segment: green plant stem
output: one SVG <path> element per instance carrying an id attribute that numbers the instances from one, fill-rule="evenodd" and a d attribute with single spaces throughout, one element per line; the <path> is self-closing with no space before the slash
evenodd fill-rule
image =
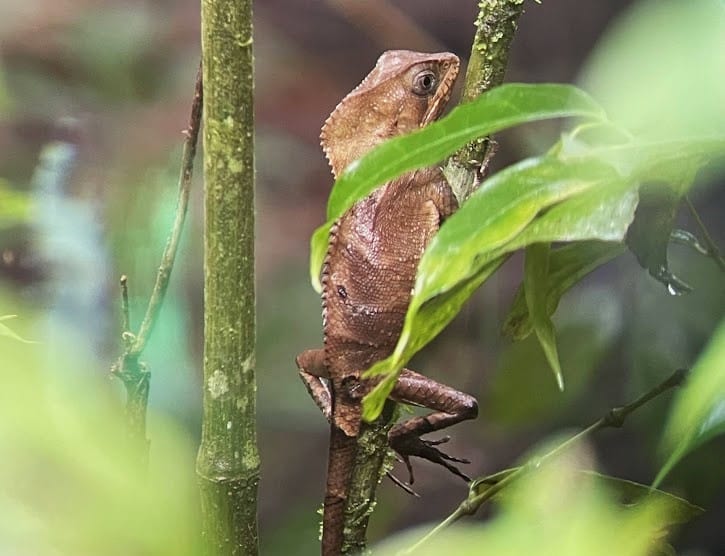
<path id="1" fill-rule="evenodd" d="M 121 302 L 122 324 L 122 334 L 124 341 L 127 339 L 130 332 L 130 314 L 128 292 L 127 275 L 122 275 L 120 279 L 120 283 L 122 299 Z"/>
<path id="2" fill-rule="evenodd" d="M 523 10 L 523 0 L 482 0 L 479 4 L 480 11 L 476 20 L 477 29 L 465 82 L 463 102 L 470 100 L 502 82 L 508 58 L 508 52 L 516 27 L 516 21 Z M 345 516 L 344 552 L 358 552 L 364 550 L 367 525 L 375 504 L 376 489 L 384 473 L 387 448 L 387 433 L 393 413 L 389 407 L 374 424 L 363 423 Z M 494 152 L 489 141 L 475 142 L 476 148 L 467 148 L 449 160 L 444 171 L 459 201 L 468 196 L 463 191 L 470 191 L 478 184 L 481 166 L 487 164 Z"/>
<path id="3" fill-rule="evenodd" d="M 477 494 L 473 488 L 469 494 L 468 498 L 459 505 L 454 512 L 411 547 L 399 553 L 401 555 L 412 554 L 435 535 L 463 517 L 473 515 L 479 510 L 482 505 L 523 475 L 540 466 L 545 462 L 560 454 L 590 435 L 603 428 L 618 428 L 622 427 L 627 417 L 632 413 L 653 399 L 673 388 L 680 386 L 686 378 L 688 370 L 678 369 L 668 378 L 632 402 L 624 406 L 612 408 L 601 418 L 578 433 L 559 444 L 548 452 L 505 474 L 502 479 L 492 484 Z"/>
<path id="4" fill-rule="evenodd" d="M 479 12 L 475 22 L 476 30 L 468 66 L 461 103 L 470 102 L 485 92 L 503 83 L 510 47 L 516 31 L 518 18 L 523 14 L 524 0 L 479 0 Z M 487 172 L 489 164 L 495 153 L 495 143 L 490 136 L 471 142 L 450 158 L 446 163 L 443 170 L 459 202 L 463 202 L 476 188 Z"/>
<path id="5" fill-rule="evenodd" d="M 189 123 L 185 132 L 186 138 L 183 145 L 181 169 L 178 184 L 177 206 L 173 225 L 164 250 L 152 293 L 143 319 L 130 354 L 137 357 L 141 354 L 158 319 L 158 315 L 164 300 L 183 229 L 187 211 L 192 179 L 194 161 L 201 118 L 203 99 L 202 76 L 200 67 L 197 76 Z"/>
<path id="6" fill-rule="evenodd" d="M 201 501 L 201 525 L 204 553 L 208 555 L 254 555 L 258 553 L 257 515 L 257 490 L 259 479 L 259 459 L 256 437 L 254 227 L 254 137 L 252 0 L 203 0 L 201 13 L 204 96 L 204 213 L 204 358 L 202 435 L 196 465 Z"/>
<path id="7" fill-rule="evenodd" d="M 725 260 L 720 253 L 718 248 L 689 198 L 685 195 L 684 199 L 687 206 L 695 221 L 699 228 L 702 235 L 703 241 L 707 250 L 707 255 L 715 261 L 721 271 L 725 273 Z"/>
<path id="8" fill-rule="evenodd" d="M 186 137 L 183 146 L 181 168 L 178 185 L 178 195 L 175 219 L 162 257 L 153 291 L 148 304 L 144 319 L 136 336 L 131 331 L 127 276 L 122 276 L 120 282 L 121 289 L 122 335 L 124 351 L 111 368 L 111 373 L 122 381 L 126 390 L 126 415 L 128 426 L 128 433 L 132 444 L 138 447 L 143 468 L 148 458 L 149 441 L 146 437 L 146 421 L 148 398 L 150 387 L 150 374 L 140 358 L 156 321 L 165 296 L 184 224 L 187 211 L 197 140 L 201 121 L 202 99 L 201 70 L 197 75 L 188 128 L 185 132 Z"/>

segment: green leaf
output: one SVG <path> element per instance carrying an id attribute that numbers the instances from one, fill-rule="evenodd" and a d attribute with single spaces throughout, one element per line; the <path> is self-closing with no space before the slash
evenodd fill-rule
<path id="1" fill-rule="evenodd" d="M 562 458 L 536 467 L 511 483 L 497 496 L 498 506 L 491 519 L 462 521 L 448 528 L 443 528 L 418 544 L 425 530 L 408 531 L 377 546 L 374 553 L 384 555 L 406 553 L 425 556 L 437 556 L 441 554 L 515 556 L 534 554 L 565 556 L 640 556 L 653 554 L 653 548 L 658 547 L 664 535 L 662 529 L 672 522 L 670 511 L 673 498 L 663 492 L 663 496 L 643 496 L 636 505 L 623 505 L 615 494 L 619 481 L 600 480 L 598 475 L 577 470 L 575 461 Z M 483 490 L 502 480 L 514 470 L 506 471 L 478 481 L 476 488 Z"/>
<path id="2" fill-rule="evenodd" d="M 479 272 L 468 279 L 461 282 L 445 293 L 426 302 L 414 313 L 408 312 L 406 319 L 411 318 L 411 324 L 404 327 L 401 337 L 392 356 L 374 365 L 368 372 L 372 374 L 382 374 L 388 372 L 390 368 L 402 369 L 411 356 L 444 329 L 447 324 L 455 317 L 463 305 L 478 287 L 492 274 L 496 271 L 506 258 L 500 257 L 482 268 Z M 397 372 L 387 375 L 381 382 L 363 401 L 363 419 L 370 421 L 375 420 L 397 380 Z M 417 333 L 403 338 L 413 330 Z"/>
<path id="3" fill-rule="evenodd" d="M 556 84 L 506 84 L 485 93 L 472 102 L 456 107 L 447 117 L 405 137 L 396 138 L 375 149 L 362 159 L 350 165 L 334 186 L 329 198 L 327 215 L 329 220 L 337 218 L 355 202 L 370 193 L 374 188 L 407 171 L 436 163 L 474 139 L 524 123 L 562 117 L 583 117 L 595 119 L 602 119 L 604 114 L 600 107 L 584 92 L 570 85 Z"/>
<path id="4" fill-rule="evenodd" d="M 725 137 L 707 137 L 688 140 L 660 141 L 585 149 L 574 154 L 566 152 L 526 160 L 505 169 L 486 180 L 459 210 L 447 220 L 430 243 L 419 265 L 414 291 L 400 338 L 393 354 L 370 369 L 366 376 L 392 373 L 365 399 L 363 414 L 367 420 L 378 416 L 385 398 L 391 391 L 400 370 L 416 351 L 429 342 L 440 330 L 439 322 L 449 322 L 475 288 L 456 289 L 460 283 L 467 284 L 493 261 L 501 261 L 507 254 L 536 242 L 596 240 L 622 241 L 632 220 L 637 202 L 637 186 L 641 180 L 670 175 L 680 175 L 682 165 L 698 164 L 725 151 Z M 420 314 L 422 306 L 439 297 L 433 310 L 427 312 L 425 318 L 433 318 L 437 323 L 430 328 Z M 454 310 L 447 307 L 443 295 L 450 290 L 456 290 L 457 299 Z"/>
<path id="5" fill-rule="evenodd" d="M 617 501 L 624 506 L 631 506 L 644 503 L 656 503 L 665 509 L 666 518 L 659 524 L 662 528 L 688 522 L 704 513 L 704 509 L 682 498 L 668 492 L 632 481 L 604 474 L 591 470 L 582 469 L 574 472 L 585 480 L 592 481 L 617 495 Z M 502 470 L 493 474 L 474 479 L 471 484 L 469 498 L 479 496 L 492 487 L 522 468 L 519 466 Z M 499 496 L 506 496 L 506 491 L 502 490 Z"/>
<path id="6" fill-rule="evenodd" d="M 547 278 L 546 295 L 546 310 L 549 316 L 553 315 L 563 294 L 590 272 L 624 252 L 624 246 L 618 243 L 598 241 L 584 241 L 570 244 L 552 250 L 549 259 L 549 273 Z M 515 340 L 521 340 L 527 337 L 533 329 L 531 320 L 522 284 L 515 296 L 510 310 L 503 327 L 503 333 Z"/>
<path id="7" fill-rule="evenodd" d="M 725 373 L 723 367 L 725 360 L 725 320 L 722 320 L 714 335 L 694 366 L 683 389 L 679 394 L 670 413 L 663 440 L 663 447 L 668 456 L 653 484 L 657 486 L 680 460 L 699 446 L 714 437 L 725 433 Z"/>
<path id="8" fill-rule="evenodd" d="M 12 319 L 17 317 L 17 315 L 4 315 L 0 317 L 0 336 L 4 336 L 9 337 L 17 341 L 30 344 L 33 343 L 38 343 L 33 341 L 27 340 L 23 338 L 6 325 L 1 322 L 2 321 Z"/>
<path id="9" fill-rule="evenodd" d="M 584 191 L 596 189 L 603 191 L 613 184 L 621 184 L 621 180 L 612 167 L 594 160 L 564 161 L 551 157 L 526 160 L 502 171 L 488 179 L 455 214 L 450 217 L 430 243 L 420 263 L 414 292 L 400 339 L 392 356 L 374 365 L 368 372 L 368 376 L 393 372 L 364 401 L 363 415 L 367 419 L 378 415 L 397 378 L 396 373 L 414 353 L 434 338 L 457 313 L 462 305 L 481 283 L 501 264 L 508 253 L 537 241 L 556 241 L 597 237 L 597 231 L 588 224 L 586 213 L 562 219 L 559 226 L 556 219 L 566 215 L 566 204 L 558 212 L 552 206 Z M 577 209 L 588 207 L 592 212 L 602 211 L 598 203 L 579 203 L 575 205 Z M 604 229 L 598 233 L 611 237 L 614 227 L 608 218 Z M 548 208 L 532 231 L 526 229 L 541 211 Z M 618 225 L 622 237 L 630 219 L 624 217 Z M 610 216 L 612 211 L 603 211 Z"/>
<path id="10" fill-rule="evenodd" d="M 725 65 L 725 20 L 722 0 L 646 0 L 635 3 L 618 18 L 600 40 L 583 73 L 582 85 L 605 107 L 610 118 L 640 135 L 652 138 L 721 133 L 725 126 L 725 80 L 721 78 Z"/>
<path id="11" fill-rule="evenodd" d="M 563 377 L 557 349 L 554 327 L 547 310 L 546 297 L 546 288 L 549 271 L 549 265 L 550 243 L 536 243 L 526 247 L 524 271 L 524 287 L 527 307 L 539 342 L 554 374 L 560 391 L 564 389 Z"/>
<path id="12" fill-rule="evenodd" d="M 329 230 L 333 222 L 357 201 L 369 194 L 377 187 L 407 171 L 437 163 L 474 139 L 524 123 L 560 117 L 583 117 L 593 119 L 603 119 L 603 113 L 599 106 L 584 92 L 570 85 L 554 84 L 507 84 L 489 91 L 472 102 L 456 107 L 447 117 L 407 136 L 395 138 L 378 147 L 358 161 L 351 164 L 333 186 L 327 207 L 327 222 L 314 233 L 312 241 L 310 269 L 313 286 L 320 292 L 319 274 L 325 252 Z"/>
<path id="13" fill-rule="evenodd" d="M 582 472 L 592 477 L 598 482 L 617 494 L 620 503 L 630 505 L 656 501 L 666 507 L 667 520 L 660 524 L 664 527 L 685 523 L 703 514 L 705 509 L 671 493 L 646 485 L 632 481 L 599 473 L 595 471 L 587 470 Z"/>

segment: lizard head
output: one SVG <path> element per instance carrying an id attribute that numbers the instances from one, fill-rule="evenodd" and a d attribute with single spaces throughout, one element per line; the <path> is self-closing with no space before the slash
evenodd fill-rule
<path id="1" fill-rule="evenodd" d="M 452 53 L 423 53 L 401 50 L 383 52 L 378 60 L 376 66 L 360 84 L 340 102 L 324 124 L 321 134 L 321 143 L 336 178 L 352 162 L 389 138 L 409 133 L 437 119 L 445 108 L 459 70 L 459 59 Z"/>

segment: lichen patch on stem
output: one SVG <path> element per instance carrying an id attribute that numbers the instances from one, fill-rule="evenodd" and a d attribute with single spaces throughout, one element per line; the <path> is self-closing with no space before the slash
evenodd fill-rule
<path id="1" fill-rule="evenodd" d="M 209 392 L 213 399 L 217 399 L 229 391 L 228 378 L 221 370 L 217 369 L 214 372 L 208 380 L 207 387 Z"/>

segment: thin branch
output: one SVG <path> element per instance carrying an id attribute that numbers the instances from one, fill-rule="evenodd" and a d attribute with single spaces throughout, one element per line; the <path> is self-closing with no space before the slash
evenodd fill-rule
<path id="1" fill-rule="evenodd" d="M 441 531 L 465 516 L 474 515 L 486 501 L 491 499 L 502 490 L 517 479 L 551 459 L 600 429 L 609 428 L 621 428 L 629 415 L 653 399 L 670 390 L 681 385 L 685 380 L 689 371 L 685 369 L 678 369 L 664 381 L 646 393 L 627 405 L 610 409 L 604 416 L 583 430 L 559 444 L 548 452 L 505 474 L 501 480 L 491 484 L 487 483 L 487 488 L 478 493 L 472 488 L 468 498 L 459 505 L 456 510 L 409 549 L 399 552 L 399 556 L 413 553 L 434 536 Z"/>
<path id="2" fill-rule="evenodd" d="M 476 30 L 468 66 L 461 103 L 470 101 L 503 82 L 508 60 L 508 53 L 517 28 L 517 22 L 524 9 L 524 0 L 481 0 L 479 4 L 480 10 L 475 22 Z M 463 202 L 478 186 L 487 173 L 489 164 L 495 153 L 497 143 L 490 137 L 484 137 L 470 143 L 460 150 L 447 161 L 443 171 L 459 202 Z"/>
<path id="3" fill-rule="evenodd" d="M 149 301 L 145 315 L 133 346 L 129 355 L 138 357 L 144 349 L 156 321 L 166 293 L 186 217 L 193 172 L 193 166 L 201 120 L 203 94 L 201 64 L 197 74 L 194 96 L 188 128 L 184 132 L 186 137 L 183 147 L 181 168 L 178 185 L 178 193 L 176 214 L 172 229 L 166 244 L 152 294 Z"/>
<path id="4" fill-rule="evenodd" d="M 707 251 L 707 255 L 714 260 L 722 272 L 725 272 L 725 260 L 720 253 L 718 248 L 693 205 L 689 198 L 686 195 L 684 199 L 688 208 L 700 230 Z"/>
<path id="5" fill-rule="evenodd" d="M 122 339 L 125 346 L 125 351 L 128 351 L 133 341 L 133 334 L 131 333 L 130 314 L 128 291 L 128 280 L 126 275 L 122 275 L 120 279 L 121 295 L 122 297 L 121 302 L 122 324 Z"/>
<path id="6" fill-rule="evenodd" d="M 146 313 L 137 335 L 131 331 L 127 276 L 123 275 L 120 280 L 121 291 L 122 333 L 124 351 L 111 368 L 111 374 L 122 381 L 126 390 L 126 417 L 130 442 L 139 447 L 141 468 L 145 468 L 145 464 L 147 460 L 149 443 L 146 437 L 146 420 L 150 381 L 150 374 L 145 365 L 139 358 L 145 347 L 158 315 L 167 289 L 187 211 L 197 140 L 201 121 L 202 99 L 202 76 L 200 68 L 196 80 L 195 91 L 188 128 L 184 132 L 186 136 L 183 147 L 177 206 L 175 220 L 165 248 L 154 288 L 147 307 Z"/>

